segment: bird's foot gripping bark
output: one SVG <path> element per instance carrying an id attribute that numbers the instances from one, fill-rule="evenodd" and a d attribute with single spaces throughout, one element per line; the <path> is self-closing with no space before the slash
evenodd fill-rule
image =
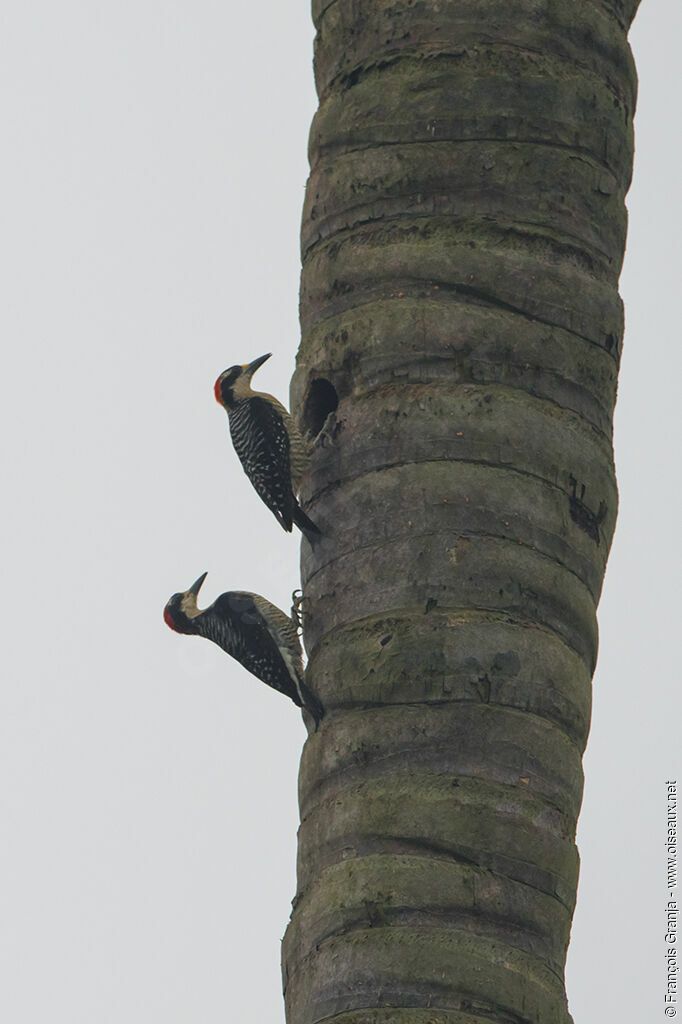
<path id="1" fill-rule="evenodd" d="M 298 588 L 292 593 L 291 618 L 296 628 L 297 634 L 301 635 L 303 628 L 301 606 L 304 599 L 302 590 Z"/>
<path id="2" fill-rule="evenodd" d="M 313 545 L 318 541 L 322 534 L 319 528 L 303 511 L 298 504 L 294 505 L 292 518 L 294 523 L 301 531 L 311 545 Z"/>

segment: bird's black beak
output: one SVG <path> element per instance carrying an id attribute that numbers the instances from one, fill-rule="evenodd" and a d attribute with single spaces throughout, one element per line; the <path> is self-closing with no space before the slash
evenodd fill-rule
<path id="1" fill-rule="evenodd" d="M 198 596 L 200 589 L 207 575 L 207 572 L 204 572 L 192 585 L 188 590 L 187 593 L 194 595 L 196 597 Z"/>
<path id="2" fill-rule="evenodd" d="M 272 353 L 266 353 L 252 362 L 246 366 L 245 371 L 250 378 L 254 374 L 257 369 L 261 366 L 271 357 Z"/>

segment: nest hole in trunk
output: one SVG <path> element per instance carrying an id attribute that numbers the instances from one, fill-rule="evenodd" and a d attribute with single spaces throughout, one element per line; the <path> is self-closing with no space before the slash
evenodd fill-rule
<path id="1" fill-rule="evenodd" d="M 336 390 L 329 380 L 322 378 L 314 378 L 311 383 L 304 404 L 302 423 L 306 433 L 315 437 L 320 433 L 328 416 L 338 408 L 338 396 Z"/>

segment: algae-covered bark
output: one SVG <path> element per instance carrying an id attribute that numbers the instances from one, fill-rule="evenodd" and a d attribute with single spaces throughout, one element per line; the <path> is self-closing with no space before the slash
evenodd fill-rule
<path id="1" fill-rule="evenodd" d="M 582 792 L 581 758 L 589 726 L 591 680 L 597 653 L 596 609 L 618 506 L 610 435 L 624 322 L 617 286 L 624 248 L 636 83 L 626 32 L 638 4 L 629 0 L 313 0 L 319 109 L 311 129 L 310 166 L 302 230 L 301 343 L 291 402 L 315 442 L 312 474 L 303 499 L 325 536 L 313 549 L 304 542 L 303 575 L 308 681 L 328 709 L 322 726 L 306 743 L 301 764 L 298 893 L 282 950 L 288 1024 L 566 1024 L 568 1015 L 563 976 L 578 873 L 575 830 Z"/>

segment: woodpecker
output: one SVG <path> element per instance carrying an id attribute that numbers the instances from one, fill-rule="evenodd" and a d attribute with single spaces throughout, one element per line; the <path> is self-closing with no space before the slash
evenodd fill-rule
<path id="1" fill-rule="evenodd" d="M 247 364 L 230 367 L 219 376 L 214 385 L 215 398 L 227 411 L 233 445 L 245 472 L 260 497 L 287 532 L 291 532 L 293 522 L 312 544 L 320 536 L 320 530 L 301 509 L 296 496 L 301 481 L 309 466 L 308 447 L 294 420 L 282 404 L 270 394 L 252 391 L 251 380 L 254 373 L 272 354 L 268 353 Z"/>
<path id="2" fill-rule="evenodd" d="M 203 611 L 198 608 L 197 598 L 207 573 L 203 573 L 188 590 L 173 595 L 165 606 L 163 618 L 169 627 L 179 633 L 200 635 L 214 642 L 260 680 L 289 697 L 296 705 L 309 711 L 317 726 L 324 713 L 321 703 L 304 684 L 301 648 L 296 623 L 283 612 L 264 598 L 251 592 L 229 591 L 221 595 Z"/>

